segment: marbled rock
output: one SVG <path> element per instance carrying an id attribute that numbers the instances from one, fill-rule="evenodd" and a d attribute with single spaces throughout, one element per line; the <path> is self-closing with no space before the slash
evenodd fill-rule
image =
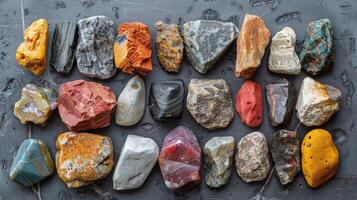
<path id="1" fill-rule="evenodd" d="M 14 108 L 14 115 L 24 124 L 28 122 L 31 122 L 36 124 L 45 125 L 46 122 L 51 115 L 53 110 L 57 108 L 56 98 L 57 100 L 57 93 L 54 89 L 50 88 L 40 87 L 33 84 L 27 84 L 22 90 L 21 99 L 15 103 Z"/>
<path id="2" fill-rule="evenodd" d="M 50 64 L 57 72 L 66 74 L 70 72 L 72 68 L 74 60 L 74 54 L 76 46 L 76 42 L 78 37 L 77 30 L 77 24 L 73 22 L 60 22 L 56 23 L 55 30 L 53 35 L 51 51 L 51 57 Z"/>
<path id="3" fill-rule="evenodd" d="M 233 109 L 233 105 L 231 96 L 231 92 L 229 87 L 225 80 L 221 79 L 192 79 L 188 87 L 187 103 L 186 106 L 189 111 L 194 119 L 200 124 L 204 127 L 211 130 L 219 128 L 224 128 L 228 126 L 232 120 L 234 116 Z"/>
<path id="4" fill-rule="evenodd" d="M 271 144 L 271 153 L 273 160 L 275 164 L 276 173 L 279 179 L 281 184 L 285 185 L 293 181 L 294 177 L 300 172 L 300 147 L 299 140 L 295 131 L 291 131 L 282 129 L 275 133 L 273 136 Z"/>
<path id="5" fill-rule="evenodd" d="M 235 74 L 236 72 L 236 77 L 247 78 L 247 79 L 251 78 L 254 74 L 256 70 L 260 65 L 265 52 L 265 48 L 266 48 L 269 42 L 270 35 L 270 31 L 266 28 L 263 20 L 259 17 L 254 15 L 246 14 L 241 28 L 241 31 L 237 40 L 237 50 L 236 69 Z"/>
<path id="6" fill-rule="evenodd" d="M 117 164 L 113 177 L 113 188 L 116 190 L 126 190 L 139 188 L 144 182 L 150 173 L 157 161 L 159 153 L 159 148 L 155 141 L 149 138 L 133 135 L 128 135 L 120 154 L 119 160 Z"/>
<path id="7" fill-rule="evenodd" d="M 226 184 L 228 181 L 231 174 L 231 170 L 233 158 L 234 144 L 234 138 L 230 136 L 228 137 L 215 137 L 209 140 L 205 145 L 203 149 L 204 155 L 204 160 L 205 164 L 208 169 L 206 176 L 206 183 L 209 187 L 213 188 L 217 188 Z"/>
<path id="8" fill-rule="evenodd" d="M 116 124 L 122 126 L 130 126 L 135 124 L 139 122 L 144 114 L 145 110 L 145 84 L 142 78 L 136 76 L 131 78 L 123 90 L 118 99 L 117 105 L 118 105 L 115 116 Z"/>
<path id="9" fill-rule="evenodd" d="M 58 175 L 69 188 L 77 188 L 91 183 L 99 179 L 106 177 L 110 172 L 113 166 L 113 148 L 111 139 L 108 137 L 94 134 L 82 133 L 66 132 L 59 135 L 56 142 L 57 151 L 56 156 L 56 167 Z"/>
<path id="10" fill-rule="evenodd" d="M 154 119 L 158 121 L 166 121 L 171 119 L 180 118 L 182 114 L 183 110 L 184 96 L 184 84 L 182 80 L 168 80 L 166 81 L 157 81 L 152 83 L 149 97 L 149 102 L 148 106 L 151 114 Z"/>
<path id="11" fill-rule="evenodd" d="M 300 53 L 300 60 L 302 65 L 306 72 L 312 75 L 316 75 L 322 72 L 327 71 L 331 69 L 334 62 L 334 57 L 333 53 L 334 45 L 334 35 L 331 23 L 329 19 L 320 19 L 322 20 L 313 21 L 308 25 L 306 37 L 302 46 L 302 50 Z"/>
<path id="12" fill-rule="evenodd" d="M 183 126 L 178 126 L 166 135 L 159 157 L 159 163 L 162 174 L 165 181 L 165 185 L 170 189 L 175 190 L 181 190 L 188 189 L 200 183 L 201 150 L 198 142 L 195 136 L 192 131 L 187 128 Z"/>
<path id="13" fill-rule="evenodd" d="M 276 73 L 292 75 L 296 75 L 300 74 L 301 70 L 301 66 L 299 58 L 296 53 L 295 50 L 296 39 L 296 35 L 293 29 L 289 27 L 285 27 L 273 37 L 270 49 L 269 62 L 269 70 Z"/>
<path id="14" fill-rule="evenodd" d="M 33 185 L 39 182 L 47 177 L 52 174 L 54 169 L 54 165 L 49 151 L 45 143 L 37 139 L 26 139 L 20 146 L 17 152 L 11 167 L 10 172 L 10 178 L 14 180 L 23 186 L 28 187 Z"/>
<path id="15" fill-rule="evenodd" d="M 269 115 L 270 123 L 273 127 L 286 124 L 290 121 L 292 116 L 293 108 L 295 102 L 296 92 L 293 84 L 289 81 L 285 79 L 280 80 L 266 85 L 266 93 L 269 111 Z"/>
<path id="16" fill-rule="evenodd" d="M 133 74 L 134 72 L 138 72 L 142 74 L 146 74 L 152 71 L 152 66 L 151 53 L 152 55 L 151 46 L 151 39 L 150 32 L 148 26 L 142 23 L 138 22 L 127 22 L 121 24 L 118 29 L 118 34 L 115 39 L 114 48 L 114 53 L 115 63 L 116 67 L 122 70 L 123 72 Z"/>
<path id="17" fill-rule="evenodd" d="M 116 73 L 116 69 L 113 63 L 113 53 L 114 35 L 113 22 L 108 17 L 102 16 L 95 16 L 79 20 L 78 24 L 79 32 L 79 39 L 77 47 L 76 54 L 77 66 L 80 73 L 84 75 L 89 77 L 93 77 L 101 79 L 106 79 L 112 77 Z"/>
<path id="18" fill-rule="evenodd" d="M 180 34 L 178 25 L 174 24 L 166 24 L 161 21 L 157 21 L 155 25 L 156 33 L 156 41 L 155 41 L 157 53 L 158 60 L 164 69 L 168 72 L 179 72 L 180 66 L 183 56 L 184 49 L 183 40 Z"/>
<path id="19" fill-rule="evenodd" d="M 263 111 L 262 100 L 261 87 L 258 83 L 248 80 L 243 83 L 243 84 L 239 90 L 236 95 L 236 109 L 240 116 L 242 123 L 245 124 L 250 127 L 257 127 L 261 125 L 262 121 L 262 109 Z"/>
<path id="20" fill-rule="evenodd" d="M 98 83 L 81 80 L 77 80 L 69 82 L 60 85 L 59 96 L 57 101 L 58 105 L 59 111 L 60 116 L 65 125 L 72 131 L 77 131 L 94 129 L 101 128 L 105 127 L 110 125 L 111 115 L 116 107 L 116 98 L 114 92 L 110 88 L 105 86 Z"/>
<path id="21" fill-rule="evenodd" d="M 184 24 L 182 32 L 184 40 L 185 48 L 188 57 L 191 63 L 196 70 L 201 73 L 205 73 L 211 69 L 223 55 L 228 49 L 232 42 L 238 37 L 239 31 L 237 27 L 233 23 L 229 22 L 225 22 L 206 20 L 197 20 L 195 21 L 191 21 Z"/>
<path id="22" fill-rule="evenodd" d="M 268 175 L 270 171 L 269 155 L 267 154 L 269 153 L 267 141 L 265 137 L 262 133 L 258 132 L 253 132 L 243 137 L 239 142 L 237 146 L 237 152 L 235 157 L 236 161 L 236 167 L 238 175 L 246 182 L 260 181 L 265 180 Z"/>
<path id="23" fill-rule="evenodd" d="M 341 91 L 336 88 L 329 85 L 325 85 L 306 76 L 301 85 L 299 94 L 296 105 L 297 117 L 300 121 L 302 123 L 307 126 L 318 126 L 329 120 L 331 116 L 339 110 L 339 104 L 341 97 Z"/>
<path id="24" fill-rule="evenodd" d="M 38 76 L 43 74 L 45 70 L 46 60 L 47 42 L 48 38 L 48 25 L 46 19 L 39 19 L 31 24 L 25 31 L 24 36 L 24 41 L 19 46 L 16 52 L 16 59 L 20 65 L 34 74 Z"/>
<path id="25" fill-rule="evenodd" d="M 315 188 L 320 186 L 326 182 L 333 177 L 336 173 L 338 169 L 339 163 L 339 153 L 333 141 L 331 134 L 327 131 L 323 129 L 315 129 L 306 134 L 303 140 L 301 149 L 302 157 L 301 161 L 302 163 L 302 170 L 305 178 L 307 182 L 311 187 Z"/>

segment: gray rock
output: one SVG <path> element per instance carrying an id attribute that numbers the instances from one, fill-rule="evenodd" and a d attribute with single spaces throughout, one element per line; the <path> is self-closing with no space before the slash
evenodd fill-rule
<path id="1" fill-rule="evenodd" d="M 133 135 L 128 135 L 124 145 L 121 151 L 120 155 L 113 177 L 113 188 L 116 190 L 126 190 L 139 188 L 144 182 L 150 173 L 156 162 L 158 158 L 159 152 L 159 148 L 155 141 L 149 138 Z"/>

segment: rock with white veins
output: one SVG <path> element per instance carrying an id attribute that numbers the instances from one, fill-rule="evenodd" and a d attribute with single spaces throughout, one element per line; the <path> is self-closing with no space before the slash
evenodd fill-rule
<path id="1" fill-rule="evenodd" d="M 158 158 L 159 152 L 159 148 L 155 141 L 149 138 L 133 135 L 128 135 L 120 154 L 119 160 L 117 164 L 113 177 L 113 188 L 116 190 L 126 190 L 139 188 L 144 182 L 150 173 L 156 162 Z"/>

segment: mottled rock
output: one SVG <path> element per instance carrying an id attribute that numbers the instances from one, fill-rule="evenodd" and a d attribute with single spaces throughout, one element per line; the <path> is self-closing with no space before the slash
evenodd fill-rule
<path id="1" fill-rule="evenodd" d="M 333 30 L 332 25 L 329 19 L 321 19 L 316 21 L 313 21 L 308 25 L 306 37 L 302 46 L 302 49 L 300 53 L 300 59 L 302 66 L 306 71 L 308 73 L 312 75 L 316 75 L 322 72 L 326 71 L 331 70 L 334 60 L 333 49 L 334 51 L 334 34 Z"/>
<path id="2" fill-rule="evenodd" d="M 115 120 L 116 118 L 116 124 L 122 126 L 130 126 L 135 124 L 139 122 L 144 114 L 145 110 L 145 84 L 142 78 L 135 76 L 129 80 L 119 97 L 117 103 L 118 107 L 116 111 Z"/>
<path id="3" fill-rule="evenodd" d="M 113 177 L 113 188 L 116 190 L 124 190 L 135 189 L 141 187 L 144 182 L 149 175 L 156 162 L 158 158 L 159 152 L 159 148 L 155 141 L 149 138 L 133 135 L 128 135 L 120 154 L 119 160 L 116 167 Z"/>
<path id="4" fill-rule="evenodd" d="M 159 157 L 159 163 L 162 174 L 166 185 L 169 189 L 177 191 L 180 190 L 188 189 L 200 183 L 201 150 L 198 142 L 195 136 L 192 131 L 187 128 L 183 126 L 178 126 L 166 135 Z"/>
<path id="5" fill-rule="evenodd" d="M 171 119 L 180 118 L 182 114 L 183 110 L 184 96 L 184 84 L 182 80 L 168 80 L 166 81 L 157 81 L 152 83 L 149 97 L 149 102 L 148 106 L 151 114 L 154 119 L 158 121 L 166 121 Z"/>
<path id="6" fill-rule="evenodd" d="M 201 73 L 205 73 L 211 69 L 224 54 L 228 49 L 233 41 L 238 37 L 239 31 L 237 27 L 233 23 L 229 22 L 225 22 L 209 20 L 198 20 L 184 23 L 182 33 L 184 39 L 185 49 L 188 57 L 191 63 L 196 70 Z"/>
<path id="7" fill-rule="evenodd" d="M 42 75 L 45 70 L 46 62 L 46 56 L 48 36 L 48 25 L 47 20 L 43 19 L 38 19 L 40 20 L 35 21 L 25 30 L 24 35 L 24 40 L 19 46 L 16 52 L 16 59 L 20 65 L 34 74 L 38 76 Z"/>
<path id="8" fill-rule="evenodd" d="M 40 182 L 42 180 L 51 175 L 54 169 L 54 165 L 49 151 L 45 143 L 40 140 L 36 139 L 26 139 L 20 146 L 17 152 L 11 167 L 10 172 L 10 178 L 25 187 L 28 187 Z"/>
<path id="9" fill-rule="evenodd" d="M 265 137 L 262 133 L 258 132 L 253 132 L 243 137 L 239 142 L 237 146 L 237 152 L 235 157 L 236 161 L 236 167 L 238 175 L 246 182 L 261 181 L 265 180 L 270 172 L 269 153 L 267 141 Z"/>
<path id="10" fill-rule="evenodd" d="M 180 34 L 179 30 L 179 26 L 175 24 L 166 24 L 161 21 L 157 21 L 155 25 L 156 33 L 156 41 L 155 41 L 157 53 L 158 60 L 164 69 L 168 72 L 179 72 L 180 66 L 183 56 L 184 49 L 183 40 Z"/>
<path id="11" fill-rule="evenodd" d="M 296 39 L 296 35 L 293 29 L 289 27 L 284 27 L 281 31 L 277 33 L 272 39 L 270 50 L 269 61 L 269 70 L 276 73 L 292 75 L 296 75 L 300 74 L 301 70 L 301 66 L 299 58 L 296 53 L 295 50 Z"/>
<path id="12" fill-rule="evenodd" d="M 69 82 L 60 85 L 59 96 L 57 101 L 59 110 L 60 117 L 64 123 L 70 131 L 75 131 L 88 130 L 106 127 L 110 125 L 111 115 L 116 108 L 116 98 L 114 92 L 110 88 L 105 86 L 98 83 L 81 80 L 77 80 Z"/>
<path id="13" fill-rule="evenodd" d="M 339 103 L 342 95 L 341 91 L 336 88 L 332 86 L 323 84 L 308 77 L 306 77 L 303 81 L 301 85 L 299 94 L 296 105 L 297 117 L 300 121 L 302 123 L 307 126 L 318 126 L 329 120 L 331 116 L 339 110 Z"/>
<path id="14" fill-rule="evenodd" d="M 79 20 L 78 24 L 79 34 L 79 39 L 77 47 L 76 54 L 77 66 L 80 73 L 84 75 L 89 77 L 93 77 L 101 79 L 107 79 L 115 75 L 116 71 L 113 62 L 113 53 L 114 35 L 113 22 L 108 17 L 102 16 L 95 16 Z"/>
<path id="15" fill-rule="evenodd" d="M 112 140 L 108 137 L 94 134 L 84 133 L 65 132 L 59 135 L 56 142 L 57 151 L 56 156 L 56 167 L 58 175 L 65 184 L 70 188 L 77 188 L 91 183 L 99 179 L 106 177 L 110 172 L 113 166 L 113 149 Z"/>
<path id="16" fill-rule="evenodd" d="M 204 127 L 211 130 L 219 128 L 224 128 L 228 126 L 232 120 L 234 116 L 233 109 L 233 105 L 231 96 L 231 92 L 229 87 L 225 80 L 221 79 L 192 79 L 188 87 L 188 91 L 186 107 L 188 109 L 195 121 L 202 125 Z"/>
<path id="17" fill-rule="evenodd" d="M 238 77 L 250 79 L 254 74 L 256 70 L 260 65 L 265 52 L 265 49 L 269 43 L 270 33 L 269 29 L 267 29 L 263 20 L 259 17 L 254 15 L 246 14 L 241 28 L 241 31 L 237 40 L 237 48 L 236 69 L 235 73 L 237 78 Z"/>
<path id="18" fill-rule="evenodd" d="M 233 158 L 234 144 L 234 138 L 230 136 L 228 137 L 215 137 L 209 140 L 205 145 L 203 149 L 204 155 L 204 161 L 209 171 L 206 173 L 206 183 L 209 187 L 213 188 L 217 188 L 222 186 L 226 184 L 230 177 Z"/>

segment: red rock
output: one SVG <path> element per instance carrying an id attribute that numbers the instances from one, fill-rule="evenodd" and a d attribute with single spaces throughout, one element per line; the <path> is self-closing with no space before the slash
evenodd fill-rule
<path id="1" fill-rule="evenodd" d="M 114 93 L 110 88 L 105 86 L 98 83 L 81 80 L 76 80 L 69 82 L 60 85 L 59 94 L 58 100 L 57 100 L 60 117 L 67 127 L 72 131 L 80 131 L 101 128 L 109 126 L 112 112 L 116 109 L 116 97 Z"/>
<path id="2" fill-rule="evenodd" d="M 261 87 L 258 83 L 248 80 L 243 83 L 243 84 L 237 93 L 236 98 L 236 109 L 240 116 L 242 123 L 243 123 L 250 127 L 258 127 L 262 122 L 262 96 Z"/>

